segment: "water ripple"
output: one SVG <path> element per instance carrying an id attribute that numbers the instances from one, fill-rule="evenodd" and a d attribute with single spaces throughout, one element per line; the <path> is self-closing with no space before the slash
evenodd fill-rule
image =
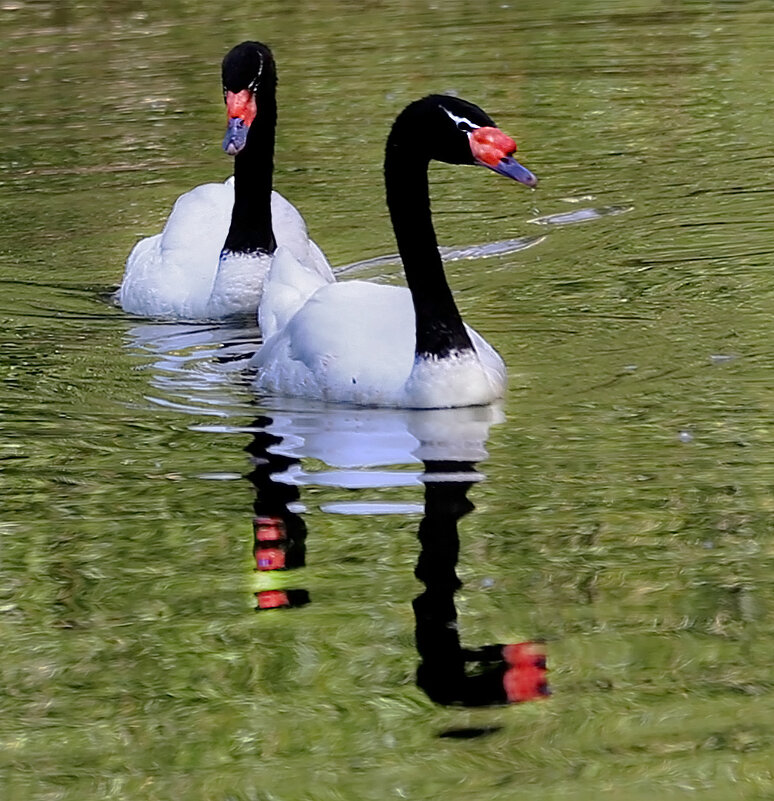
<path id="1" fill-rule="evenodd" d="M 565 225 L 591 221 L 599 219 L 603 217 L 617 215 L 632 211 L 634 207 L 629 205 L 614 205 L 612 206 L 594 208 L 592 207 L 542 216 L 530 219 L 528 222 L 540 225 Z"/>

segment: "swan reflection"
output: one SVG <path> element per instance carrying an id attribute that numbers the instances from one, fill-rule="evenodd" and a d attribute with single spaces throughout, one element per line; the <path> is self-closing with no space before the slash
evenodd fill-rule
<path id="1" fill-rule="evenodd" d="M 458 521 L 474 509 L 466 495 L 473 484 L 485 479 L 475 466 L 487 458 L 486 444 L 491 426 L 505 419 L 500 405 L 437 410 L 373 409 L 292 399 L 269 399 L 262 402 L 266 415 L 241 425 L 253 399 L 240 372 L 258 340 L 258 330 L 237 324 L 201 325 L 146 323 L 130 330 L 130 346 L 151 356 L 149 401 L 187 414 L 217 418 L 209 423 L 192 425 L 190 429 L 217 435 L 249 433 L 253 438 L 246 448 L 252 465 L 248 478 L 255 488 L 253 542 L 257 580 L 255 608 L 260 611 L 303 606 L 314 599 L 303 583 L 307 533 L 302 494 L 307 487 L 330 487 L 362 491 L 404 487 L 424 490 L 405 500 L 327 500 L 318 504 L 322 513 L 356 515 L 422 515 L 418 533 L 420 548 L 415 574 L 425 588 L 413 601 L 418 658 L 416 683 L 436 704 L 478 706 L 518 702 L 547 695 L 544 648 L 535 642 L 462 646 L 454 598 L 461 584 L 456 572 L 459 550 Z"/>
<path id="2" fill-rule="evenodd" d="M 299 510 L 302 487 L 319 484 L 348 487 L 424 486 L 424 504 L 408 508 L 423 513 L 418 532 L 420 552 L 414 574 L 426 587 L 414 600 L 416 645 L 419 657 L 416 682 L 432 701 L 445 705 L 485 706 L 526 701 L 549 695 L 544 650 L 539 643 L 489 644 L 472 648 L 461 646 L 454 595 L 462 585 L 455 571 L 459 554 L 458 521 L 475 508 L 466 495 L 473 484 L 484 479 L 475 464 L 486 457 L 485 445 L 490 426 L 503 418 L 499 407 L 411 411 L 299 405 L 257 419 L 251 428 L 254 438 L 247 448 L 255 467 L 249 477 L 257 492 L 254 512 L 256 571 L 267 572 L 304 566 L 307 529 Z M 259 608 L 298 606 L 310 601 L 308 591 L 267 588 L 256 593 Z M 363 505 L 349 504 L 346 510 L 322 503 L 321 511 L 363 514 Z M 328 469 L 311 472 L 302 468 L 301 457 L 310 457 L 324 463 Z M 421 465 L 421 469 L 409 472 L 393 469 L 400 465 Z M 408 505 L 394 504 L 405 512 Z"/>
<path id="3" fill-rule="evenodd" d="M 253 469 L 247 477 L 256 489 L 253 524 L 253 550 L 257 572 L 265 574 L 303 567 L 305 563 L 307 529 L 303 518 L 292 510 L 299 499 L 299 489 L 295 485 L 276 480 L 274 475 L 284 473 L 297 459 L 272 452 L 271 447 L 281 443 L 281 438 L 268 432 L 261 427 L 271 425 L 271 418 L 259 418 L 254 424 L 253 440 L 245 449 L 250 455 Z M 286 587 L 284 581 L 273 583 L 269 577 L 262 579 L 263 588 L 255 592 L 257 610 L 303 606 L 310 601 L 308 590 Z"/>
<path id="4" fill-rule="evenodd" d="M 226 419 L 246 415 L 245 405 L 250 398 L 247 381 L 242 374 L 247 361 L 255 350 L 260 336 L 254 321 L 234 320 L 227 323 L 210 324 L 148 322 L 131 328 L 127 331 L 127 346 L 142 356 L 151 358 L 142 368 L 149 373 L 149 390 L 144 399 L 151 404 L 186 414 L 201 415 Z M 240 397 L 237 390 L 244 389 L 244 397 Z"/>
<path id="5" fill-rule="evenodd" d="M 461 646 L 454 596 L 462 584 L 456 573 L 459 551 L 458 520 L 475 509 L 467 496 L 475 472 L 473 464 L 453 461 L 425 461 L 425 513 L 419 527 L 420 553 L 415 571 L 416 576 L 426 588 L 413 602 L 416 625 L 416 646 L 421 660 L 417 672 L 417 684 L 434 702 L 445 705 L 484 706 L 527 701 L 548 695 L 545 653 L 542 645 L 531 642 L 486 645 L 471 649 Z"/>

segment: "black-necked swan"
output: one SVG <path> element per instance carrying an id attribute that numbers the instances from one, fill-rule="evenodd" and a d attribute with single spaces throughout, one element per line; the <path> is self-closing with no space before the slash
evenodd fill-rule
<path id="1" fill-rule="evenodd" d="M 257 371 L 253 386 L 264 392 L 354 404 L 414 408 L 435 408 L 484 405 L 504 395 L 507 371 L 501 357 L 480 335 L 463 323 L 445 276 L 431 217 L 428 180 L 429 161 L 433 159 L 451 164 L 480 164 L 532 188 L 538 179 L 512 157 L 517 144 L 495 126 L 491 118 L 474 104 L 450 96 L 432 95 L 409 104 L 395 120 L 387 141 L 384 168 L 387 202 L 409 289 L 360 281 L 327 283 L 284 248 L 278 248 L 266 281 L 258 317 L 265 341 L 250 363 Z"/>
<path id="2" fill-rule="evenodd" d="M 276 118 L 276 68 L 271 50 L 261 42 L 242 42 L 227 53 L 222 62 L 222 83 L 229 124 L 222 148 L 235 157 L 234 174 L 226 183 L 201 185 L 179 197 L 161 233 L 139 241 L 128 258 L 117 300 L 125 311 L 146 316 L 193 320 L 217 319 L 244 312 L 256 313 L 263 283 L 277 244 L 285 247 L 323 283 L 334 280 L 328 262 L 315 243 L 309 239 L 303 218 L 292 204 L 272 189 L 273 165 Z"/>

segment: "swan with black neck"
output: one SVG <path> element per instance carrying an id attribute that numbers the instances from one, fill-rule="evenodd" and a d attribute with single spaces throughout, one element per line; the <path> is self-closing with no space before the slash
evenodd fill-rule
<path id="1" fill-rule="evenodd" d="M 512 157 L 517 144 L 496 127 L 490 116 L 473 104 L 454 97 L 431 95 L 408 105 L 397 118 L 388 137 L 384 165 L 387 202 L 409 289 L 360 281 L 325 283 L 284 248 L 278 249 L 265 285 L 258 318 L 266 341 L 250 362 L 257 370 L 254 387 L 268 393 L 366 405 L 423 408 L 455 407 L 487 404 L 503 395 L 506 385 L 506 367 L 496 350 L 462 321 L 444 273 L 431 216 L 428 177 L 429 161 L 436 160 L 454 164 L 479 164 L 532 188 L 538 184 L 535 176 Z"/>
<path id="2" fill-rule="evenodd" d="M 272 189 L 276 120 L 276 66 L 270 49 L 260 42 L 244 42 L 230 50 L 222 62 L 222 85 L 229 123 L 222 148 L 235 158 L 234 176 L 224 183 L 203 184 L 179 197 L 161 233 L 139 241 L 128 258 L 117 300 L 125 311 L 152 317 L 193 320 L 218 319 L 245 312 L 255 314 L 260 300 L 263 283 L 277 245 L 283 246 L 324 282 L 334 281 L 329 265 L 318 247 L 308 236 L 304 220 L 292 204 Z"/>

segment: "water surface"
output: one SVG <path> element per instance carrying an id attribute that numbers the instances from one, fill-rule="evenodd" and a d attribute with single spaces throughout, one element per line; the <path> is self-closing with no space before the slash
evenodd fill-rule
<path id="1" fill-rule="evenodd" d="M 774 68 L 774 11 L 768 3 L 685 0 L 496 2 L 232 2 L 115 0 L 96 2 L 0 1 L 0 296 L 3 429 L 0 537 L 0 782 L 8 799 L 47 799 L 510 799 L 529 793 L 545 799 L 766 798 L 771 794 L 774 747 L 771 487 L 774 482 L 771 377 L 772 154 L 767 80 Z M 317 241 L 338 267 L 395 253 L 381 188 L 381 157 L 388 124 L 404 104 L 428 92 L 454 92 L 481 105 L 519 144 L 520 157 L 542 180 L 534 194 L 475 169 L 433 167 L 431 181 L 439 241 L 457 256 L 447 270 L 464 316 L 502 352 L 512 377 L 504 405 L 466 423 L 436 415 L 332 409 L 254 396 L 234 360 L 254 348 L 257 332 L 248 326 L 180 326 L 133 319 L 108 302 L 133 242 L 159 230 L 175 197 L 198 183 L 227 178 L 218 61 L 231 44 L 256 37 L 273 46 L 280 72 L 276 184 L 302 210 Z M 541 702 L 476 708 L 444 703 L 416 678 L 429 653 L 417 651 L 413 602 L 427 587 L 415 577 L 427 492 L 439 492 L 444 479 L 459 516 L 445 522 L 460 588 L 451 598 L 464 648 L 544 639 L 553 696 Z M 256 571 L 253 517 L 281 510 L 295 539 L 289 571 Z M 255 611 L 258 592 L 304 591 L 296 608 Z M 357 275 L 400 283 L 400 268 L 388 258 L 358 268 Z"/>

